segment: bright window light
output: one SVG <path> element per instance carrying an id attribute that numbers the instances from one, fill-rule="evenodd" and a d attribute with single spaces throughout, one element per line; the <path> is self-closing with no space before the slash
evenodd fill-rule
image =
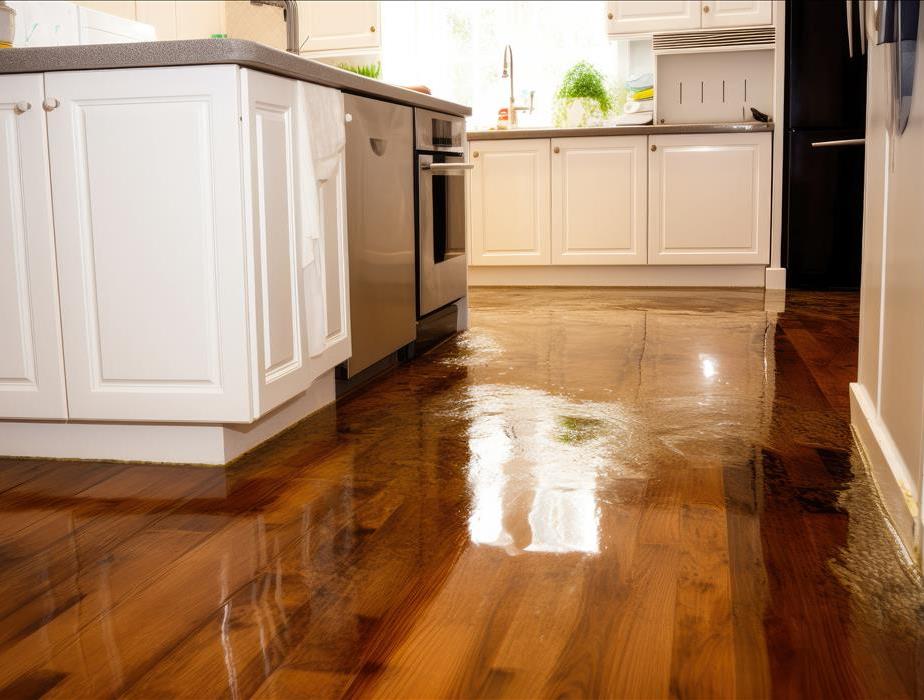
<path id="1" fill-rule="evenodd" d="M 517 103 L 526 104 L 530 90 L 535 91 L 535 113 L 519 115 L 520 125 L 547 126 L 552 124 L 554 96 L 566 70 L 579 61 L 588 60 L 615 84 L 617 77 L 617 45 L 607 39 L 604 1 L 569 2 L 464 2 L 448 1 L 426 2 L 386 1 L 381 4 L 383 29 L 382 64 L 384 81 L 401 85 L 425 84 L 439 97 L 472 106 L 473 113 L 468 128 L 483 128 L 495 125 L 499 108 L 508 106 L 509 82 L 501 77 L 505 44 L 510 44 L 514 53 L 514 76 Z"/>

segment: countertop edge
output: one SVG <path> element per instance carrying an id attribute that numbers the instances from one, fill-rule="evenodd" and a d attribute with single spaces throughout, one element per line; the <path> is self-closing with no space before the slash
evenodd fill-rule
<path id="1" fill-rule="evenodd" d="M 500 140 L 539 138 L 557 138 L 662 134 L 731 133 L 773 133 L 774 123 L 743 122 L 741 123 L 638 125 L 567 128 L 523 128 L 503 130 L 473 131 L 468 132 L 467 137 L 469 141 Z"/>
<path id="2" fill-rule="evenodd" d="M 0 74 L 36 73 L 85 70 L 109 70 L 141 68 L 232 64 L 339 89 L 351 93 L 414 107 L 420 107 L 459 116 L 468 116 L 472 113 L 469 107 L 362 76 L 300 56 L 296 56 L 252 41 L 240 39 L 185 40 L 51 47 L 20 47 L 0 51 Z"/>

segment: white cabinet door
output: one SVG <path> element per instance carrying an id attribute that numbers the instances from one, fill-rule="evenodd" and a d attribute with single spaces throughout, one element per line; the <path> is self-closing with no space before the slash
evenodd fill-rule
<path id="1" fill-rule="evenodd" d="M 760 25 L 767 25 L 772 23 L 772 0 L 702 0 L 702 28 L 736 27 Z"/>
<path id="2" fill-rule="evenodd" d="M 355 49 L 373 49 L 380 46 L 380 6 L 377 0 L 359 0 L 355 1 L 333 0 L 319 0 L 299 3 L 300 14 L 299 18 L 300 30 L 299 34 L 303 42 L 301 49 L 302 53 L 325 52 L 337 53 Z"/>
<path id="3" fill-rule="evenodd" d="M 608 33 L 614 35 L 636 35 L 656 32 L 700 28 L 701 0 L 612 0 L 607 3 L 607 23 Z"/>
<path id="4" fill-rule="evenodd" d="M 516 140 L 471 142 L 470 147 L 474 168 L 471 179 L 471 265 L 550 265 L 550 143 L 548 139 L 520 139 Z"/>
<path id="5" fill-rule="evenodd" d="M 748 134 L 702 134 L 649 136 L 649 264 L 769 264 L 771 173 L 771 133 Z"/>
<path id="6" fill-rule="evenodd" d="M 647 257 L 647 136 L 617 136 L 613 137 L 585 137 L 552 139 L 551 174 L 551 260 L 553 264 L 646 264 Z"/>
<path id="7" fill-rule="evenodd" d="M 46 96 L 60 100 L 60 106 L 47 115 L 52 181 L 69 411 L 71 419 L 231 422 L 246 422 L 252 418 L 246 308 L 245 243 L 243 226 L 238 67 L 210 66 L 46 73 Z"/>
<path id="8" fill-rule="evenodd" d="M 42 74 L 0 76 L 0 231 L 0 418 L 22 418 L 45 419 L 67 417 L 58 303 L 58 292 L 45 120 L 42 104 L 44 97 Z"/>
<path id="9" fill-rule="evenodd" d="M 325 314 L 323 325 L 325 332 L 322 351 L 310 357 L 311 376 L 312 380 L 349 358 L 351 353 L 348 246 L 347 231 L 345 161 L 342 157 L 336 176 L 321 185 L 320 191 L 321 214 L 323 225 L 323 237 L 320 242 L 323 264 L 320 269 L 321 273 L 320 287 L 323 293 Z"/>
<path id="10" fill-rule="evenodd" d="M 251 338 L 252 352 L 255 361 L 254 390 L 257 415 L 261 415 L 307 389 L 309 384 L 308 340 L 302 284 L 297 217 L 296 157 L 311 157 L 309 153 L 299 155 L 296 136 L 297 81 L 245 69 L 240 72 L 244 123 L 243 144 L 245 183 L 244 190 L 248 240 L 251 246 L 253 331 Z"/>

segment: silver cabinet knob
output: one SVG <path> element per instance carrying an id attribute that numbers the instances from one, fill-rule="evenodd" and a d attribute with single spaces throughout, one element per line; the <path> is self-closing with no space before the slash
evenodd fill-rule
<path id="1" fill-rule="evenodd" d="M 55 98 L 46 98 L 43 102 L 42 106 L 45 111 L 48 112 L 52 111 L 57 108 L 60 104 L 59 100 Z"/>
<path id="2" fill-rule="evenodd" d="M 14 111 L 18 114 L 23 114 L 31 109 L 31 104 L 27 101 L 18 101 L 14 106 Z"/>
<path id="3" fill-rule="evenodd" d="M 346 123 L 350 123 L 353 119 L 352 114 L 348 113 L 345 113 L 344 118 Z"/>

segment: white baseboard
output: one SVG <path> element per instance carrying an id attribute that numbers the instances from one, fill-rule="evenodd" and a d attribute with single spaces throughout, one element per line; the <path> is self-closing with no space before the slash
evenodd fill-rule
<path id="1" fill-rule="evenodd" d="M 916 495 L 911 475 L 887 428 L 880 418 L 866 389 L 858 383 L 850 383 L 851 423 L 883 503 L 896 533 L 914 561 L 923 569 L 921 533 L 922 529 L 921 506 Z"/>
<path id="2" fill-rule="evenodd" d="M 307 391 L 250 424 L 197 424 L 24 421 L 0 421 L 0 455 L 10 457 L 33 457 L 67 459 L 132 461 L 213 465 L 224 465 L 335 400 L 334 376 L 332 370 L 320 376 Z"/>
<path id="3" fill-rule="evenodd" d="M 547 266 L 470 266 L 468 270 L 468 286 L 668 286 L 691 287 L 765 287 L 765 265 L 727 265 L 699 266 L 685 265 L 663 266 L 646 265 L 622 266 L 568 266 L 551 265 Z"/>
<path id="4" fill-rule="evenodd" d="M 765 274 L 765 286 L 767 289 L 778 290 L 786 290 L 786 269 L 781 267 L 780 268 L 768 267 Z"/>

